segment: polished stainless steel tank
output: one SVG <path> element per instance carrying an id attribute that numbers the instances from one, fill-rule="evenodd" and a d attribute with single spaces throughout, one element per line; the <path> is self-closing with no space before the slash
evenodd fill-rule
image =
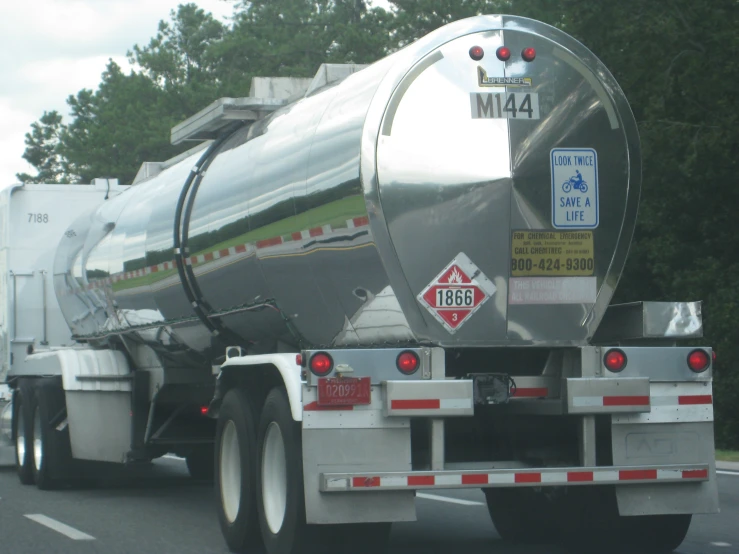
<path id="1" fill-rule="evenodd" d="M 239 344 L 252 352 L 287 351 L 302 347 L 427 343 L 448 347 L 582 345 L 592 337 L 620 278 L 634 228 L 640 189 L 640 150 L 637 128 L 625 96 L 610 73 L 590 51 L 565 33 L 537 21 L 511 16 L 480 16 L 452 23 L 334 85 L 323 88 L 228 136 L 204 159 L 201 151 L 111 200 L 73 224 L 59 244 L 55 277 L 58 298 L 75 337 L 100 342 L 120 335 L 151 344 L 161 353 L 186 352 L 207 361 L 223 353 L 223 344 Z M 180 237 L 187 250 L 179 258 L 173 233 L 177 213 Z M 183 186 L 200 160 L 202 173 L 182 196 Z"/>

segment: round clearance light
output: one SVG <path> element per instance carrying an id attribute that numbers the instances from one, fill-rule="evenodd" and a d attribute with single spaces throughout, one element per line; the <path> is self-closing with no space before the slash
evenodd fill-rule
<path id="1" fill-rule="evenodd" d="M 609 371 L 614 372 L 618 372 L 622 371 L 625 367 L 627 363 L 627 359 L 625 353 L 618 349 L 610 349 L 606 354 L 604 358 L 604 364 Z"/>
<path id="2" fill-rule="evenodd" d="M 474 46 L 469 50 L 469 54 L 472 59 L 476 61 L 480 61 L 484 56 L 484 51 L 482 47 L 478 46 Z"/>
<path id="3" fill-rule="evenodd" d="M 320 352 L 313 355 L 310 360 L 310 368 L 311 372 L 320 377 L 328 375 L 333 370 L 333 360 L 327 353 Z"/>
<path id="4" fill-rule="evenodd" d="M 496 54 L 497 58 L 502 61 L 506 61 L 510 59 L 511 53 L 510 49 L 504 46 L 502 46 L 497 49 Z"/>
<path id="5" fill-rule="evenodd" d="M 409 351 L 404 351 L 399 354 L 396 361 L 397 368 L 402 373 L 406 375 L 410 375 L 416 372 L 420 364 L 420 361 L 416 353 Z"/>
<path id="6" fill-rule="evenodd" d="M 523 50 L 521 54 L 522 58 L 527 62 L 530 62 L 534 60 L 536 56 L 536 52 L 534 48 L 529 47 L 524 49 Z"/>
<path id="7" fill-rule="evenodd" d="M 710 363 L 710 358 L 708 354 L 702 350 L 698 349 L 692 351 L 688 356 L 687 361 L 689 368 L 693 371 L 698 373 L 705 371 L 709 367 Z"/>

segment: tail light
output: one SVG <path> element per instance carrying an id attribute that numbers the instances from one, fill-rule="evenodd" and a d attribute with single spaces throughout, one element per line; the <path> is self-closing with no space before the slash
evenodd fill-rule
<path id="1" fill-rule="evenodd" d="M 497 49 L 496 54 L 497 58 L 502 61 L 506 61 L 510 59 L 511 53 L 510 49 L 504 46 L 502 46 Z"/>
<path id="2" fill-rule="evenodd" d="M 611 349 L 605 354 L 604 359 L 604 364 L 607 369 L 612 372 L 620 372 L 625 368 L 627 363 L 627 359 L 625 354 L 622 350 L 618 349 Z"/>
<path id="3" fill-rule="evenodd" d="M 322 377 L 327 375 L 333 370 L 333 360 L 329 354 L 321 352 L 318 352 L 311 357 L 309 364 L 311 372 L 317 376 Z"/>
<path id="4" fill-rule="evenodd" d="M 534 60 L 536 56 L 536 52 L 534 48 L 529 47 L 523 49 L 521 55 L 523 59 L 527 62 L 530 62 Z"/>
<path id="5" fill-rule="evenodd" d="M 688 356 L 687 362 L 690 369 L 695 372 L 698 373 L 705 371 L 709 367 L 711 359 L 709 355 L 705 351 L 700 349 L 693 350 Z"/>
<path id="6" fill-rule="evenodd" d="M 416 372 L 420 364 L 420 361 L 416 353 L 409 351 L 404 351 L 399 354 L 396 360 L 396 366 L 400 372 L 406 375 L 410 375 Z"/>
<path id="7" fill-rule="evenodd" d="M 478 46 L 474 46 L 469 50 L 469 54 L 473 61 L 480 61 L 484 56 L 484 51 L 482 47 Z"/>

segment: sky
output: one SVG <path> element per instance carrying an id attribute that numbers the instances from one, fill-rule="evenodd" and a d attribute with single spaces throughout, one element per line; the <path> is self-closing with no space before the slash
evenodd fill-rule
<path id="1" fill-rule="evenodd" d="M 25 134 L 30 132 L 30 125 L 41 118 L 44 112 L 56 110 L 63 115 L 65 124 L 70 122 L 67 98 L 85 88 L 96 90 L 108 60 L 112 58 L 126 73 L 130 68 L 125 54 L 136 44 L 143 46 L 156 34 L 159 21 L 169 20 L 171 11 L 189 0 L 0 0 L 2 4 L 0 11 L 0 190 L 17 182 L 16 173 L 35 173 L 35 169 L 23 159 Z M 225 23 L 231 15 L 238 0 L 190 0 Z M 375 5 L 388 5 L 380 0 Z"/>

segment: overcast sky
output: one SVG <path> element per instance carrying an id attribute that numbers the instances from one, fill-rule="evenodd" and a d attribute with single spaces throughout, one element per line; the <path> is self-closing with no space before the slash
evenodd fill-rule
<path id="1" fill-rule="evenodd" d="M 169 13 L 185 0 L 1 0 L 2 4 L 0 11 L 0 188 L 16 183 L 15 174 L 23 172 L 35 174 L 35 169 L 23 159 L 25 133 L 30 132 L 30 125 L 41 117 L 44 111 L 57 110 L 64 115 L 64 121 L 69 124 L 67 97 L 84 88 L 96 89 L 109 58 L 113 59 L 127 72 L 129 67 L 125 54 L 134 44 L 145 45 L 156 33 L 159 20 L 169 20 Z M 223 22 L 232 14 L 236 0 L 191 0 Z"/>

